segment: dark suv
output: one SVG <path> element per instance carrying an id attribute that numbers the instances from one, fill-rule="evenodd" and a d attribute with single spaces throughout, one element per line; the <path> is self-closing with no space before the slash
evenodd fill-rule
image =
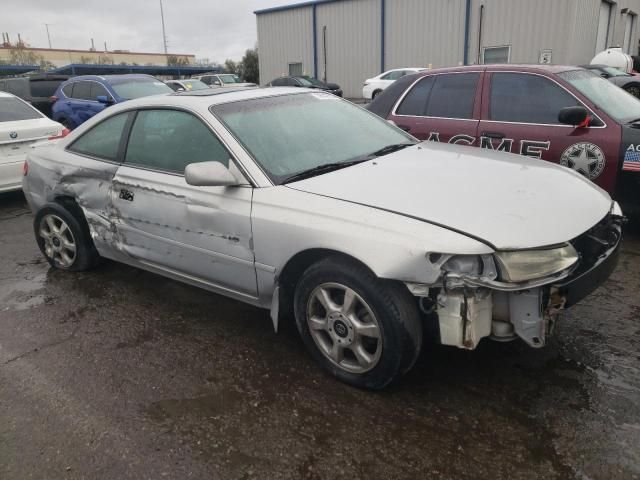
<path id="1" fill-rule="evenodd" d="M 60 84 L 70 78 L 66 75 L 48 74 L 44 73 L 25 77 L 0 79 L 0 91 L 7 92 L 19 97 L 28 102 L 48 117 L 51 117 L 51 110 L 52 106 L 55 101 L 52 97 Z"/>

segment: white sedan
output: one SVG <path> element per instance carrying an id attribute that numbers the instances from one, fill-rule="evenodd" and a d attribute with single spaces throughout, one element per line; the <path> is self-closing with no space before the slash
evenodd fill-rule
<path id="1" fill-rule="evenodd" d="M 79 271 L 93 266 L 103 257 L 135 266 L 270 310 L 275 327 L 280 319 L 294 317 L 301 336 L 313 357 L 333 376 L 358 387 L 381 388 L 411 368 L 420 353 L 424 329 L 445 345 L 472 350 L 485 336 L 502 341 L 520 339 L 535 348 L 543 347 L 559 311 L 574 304 L 604 281 L 615 267 L 621 235 L 621 210 L 608 194 L 574 171 L 546 162 L 500 152 L 417 140 L 379 117 L 331 94 L 305 88 L 212 89 L 141 98 L 115 105 L 96 115 L 51 148 L 36 148 L 30 153 L 23 183 L 26 198 L 33 211 L 36 242 L 49 263 L 58 270 Z"/>
<path id="2" fill-rule="evenodd" d="M 33 107 L 21 99 L 9 93 L 0 92 L 0 192 L 20 190 L 22 181 L 24 160 L 31 147 L 38 141 L 63 137 L 69 132 L 62 125 L 49 119 Z"/>
<path id="3" fill-rule="evenodd" d="M 380 93 L 386 89 L 390 85 L 400 78 L 406 75 L 410 75 L 425 70 L 425 68 L 415 68 L 402 68 L 389 70 L 375 77 L 365 80 L 363 87 L 363 97 L 367 100 L 372 100 Z"/>

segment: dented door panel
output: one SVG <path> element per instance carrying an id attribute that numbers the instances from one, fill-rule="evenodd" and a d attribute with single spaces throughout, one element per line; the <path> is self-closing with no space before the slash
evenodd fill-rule
<path id="1" fill-rule="evenodd" d="M 250 220 L 252 189 L 248 187 L 196 187 L 188 185 L 183 176 L 131 167 L 121 166 L 113 180 L 110 215 L 117 231 L 117 248 L 122 253 L 152 267 L 160 268 L 199 279 L 204 282 L 243 293 L 255 297 L 257 292 L 253 253 L 251 246 L 251 227 Z"/>

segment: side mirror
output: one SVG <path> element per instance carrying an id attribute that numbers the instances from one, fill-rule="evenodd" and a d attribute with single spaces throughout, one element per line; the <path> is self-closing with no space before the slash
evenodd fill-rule
<path id="1" fill-rule="evenodd" d="M 561 109 L 558 116 L 558 121 L 562 124 L 569 125 L 577 127 L 588 127 L 590 118 L 588 111 L 584 107 L 580 106 L 575 106 L 573 107 L 566 107 Z"/>
<path id="2" fill-rule="evenodd" d="M 104 95 L 100 95 L 96 97 L 96 99 L 97 101 L 104 104 L 109 105 L 113 104 L 113 102 L 108 96 Z"/>
<path id="3" fill-rule="evenodd" d="M 611 78 L 609 77 L 611 76 L 607 73 L 601 73 L 601 75 L 600 76 L 605 79 Z"/>
<path id="4" fill-rule="evenodd" d="M 213 85 L 220 86 L 221 86 L 221 82 L 217 80 L 213 82 Z"/>
<path id="5" fill-rule="evenodd" d="M 180 87 L 178 87 L 176 91 L 179 92 L 184 92 L 185 90 L 184 88 Z"/>
<path id="6" fill-rule="evenodd" d="M 185 179 L 187 184 L 195 186 L 229 186 L 238 185 L 239 183 L 235 176 L 221 163 L 216 161 L 208 161 L 188 164 L 185 169 Z"/>

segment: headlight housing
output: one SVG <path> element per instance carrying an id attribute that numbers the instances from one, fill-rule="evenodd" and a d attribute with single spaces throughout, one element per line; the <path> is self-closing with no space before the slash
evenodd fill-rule
<path id="1" fill-rule="evenodd" d="M 502 251 L 494 253 L 494 257 L 499 267 L 501 280 L 511 282 L 522 282 L 536 279 L 555 274 L 565 270 L 574 265 L 579 259 L 579 255 L 572 245 L 567 244 L 561 247 L 543 250 L 509 251 Z"/>

